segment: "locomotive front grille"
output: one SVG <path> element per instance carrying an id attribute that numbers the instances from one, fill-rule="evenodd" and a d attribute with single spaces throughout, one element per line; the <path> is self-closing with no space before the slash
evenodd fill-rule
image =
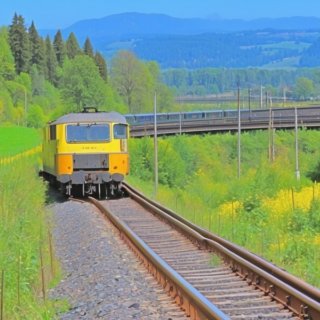
<path id="1" fill-rule="evenodd" d="M 74 154 L 73 157 L 73 167 L 74 171 L 83 170 L 109 170 L 109 158 L 108 154 Z"/>

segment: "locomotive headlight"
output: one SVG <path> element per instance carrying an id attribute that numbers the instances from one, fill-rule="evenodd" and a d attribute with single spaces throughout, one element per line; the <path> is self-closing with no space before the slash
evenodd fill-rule
<path id="1" fill-rule="evenodd" d="M 120 143 L 121 145 L 121 151 L 123 152 L 127 152 L 127 140 L 125 139 L 121 139 Z"/>

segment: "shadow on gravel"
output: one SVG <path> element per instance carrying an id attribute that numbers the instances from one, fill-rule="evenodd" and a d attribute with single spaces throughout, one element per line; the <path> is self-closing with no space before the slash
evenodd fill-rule
<path id="1" fill-rule="evenodd" d="M 68 201 L 68 197 L 60 193 L 59 190 L 58 190 L 52 186 L 51 186 L 48 184 L 46 184 L 47 188 L 46 193 L 46 197 L 45 201 L 46 205 L 48 205 L 54 203 L 62 203 Z"/>

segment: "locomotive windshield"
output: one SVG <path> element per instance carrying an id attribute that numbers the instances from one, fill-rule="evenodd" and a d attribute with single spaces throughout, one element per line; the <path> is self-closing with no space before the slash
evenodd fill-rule
<path id="1" fill-rule="evenodd" d="M 67 134 L 66 138 L 67 142 L 81 142 L 106 141 L 110 140 L 110 128 L 108 124 L 88 124 L 86 125 L 68 125 L 67 128 Z"/>

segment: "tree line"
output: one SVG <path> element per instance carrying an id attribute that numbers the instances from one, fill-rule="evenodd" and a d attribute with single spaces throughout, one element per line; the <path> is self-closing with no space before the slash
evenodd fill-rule
<path id="1" fill-rule="evenodd" d="M 160 69 L 156 62 L 144 62 L 138 59 L 131 51 L 119 51 L 112 59 L 109 67 L 100 52 L 94 50 L 94 49 L 88 36 L 81 48 L 74 33 L 70 33 L 67 39 L 63 39 L 61 31 L 59 29 L 51 40 L 49 36 L 43 38 L 39 34 L 33 21 L 27 29 L 23 16 L 15 14 L 9 27 L 0 28 L 0 121 L 37 127 L 41 127 L 47 121 L 71 111 L 81 111 L 84 106 L 93 106 L 106 111 L 114 110 L 124 113 L 150 112 L 153 107 L 153 94 L 157 91 L 159 110 L 169 108 L 173 101 L 173 96 L 171 90 L 161 82 Z"/>
<path id="2" fill-rule="evenodd" d="M 157 61 L 141 61 L 132 51 L 118 51 L 107 64 L 102 54 L 94 49 L 88 36 L 81 47 L 74 33 L 70 33 L 66 40 L 59 29 L 52 39 L 48 36 L 44 38 L 39 35 L 34 22 L 27 28 L 21 15 L 15 14 L 9 27 L 0 28 L 0 121 L 36 127 L 41 127 L 46 122 L 68 112 L 79 111 L 86 106 L 92 106 L 102 110 L 114 110 L 123 113 L 139 113 L 152 112 L 153 108 L 154 93 L 157 92 L 157 104 L 159 112 L 180 111 L 181 107 L 173 101 L 174 95 L 197 95 L 214 94 L 235 91 L 239 82 L 241 90 L 251 89 L 251 96 L 259 96 L 261 87 L 272 96 L 282 96 L 284 92 L 287 98 L 307 99 L 320 97 L 320 69 L 274 70 L 267 70 L 255 68 L 242 69 L 206 68 L 193 70 L 183 69 L 172 69 L 161 71 Z"/>
<path id="3" fill-rule="evenodd" d="M 238 83 L 241 89 L 245 90 L 250 89 L 253 94 L 260 95 L 260 88 L 262 87 L 272 95 L 282 97 L 285 90 L 287 97 L 304 100 L 307 99 L 320 97 L 320 68 L 308 68 L 289 70 L 270 70 L 254 68 L 238 69 L 216 68 L 203 68 L 194 70 L 184 69 L 173 69 L 165 70 L 162 75 L 165 83 L 172 88 L 177 96 L 186 95 L 198 95 L 219 94 L 237 90 Z"/>
<path id="4" fill-rule="evenodd" d="M 259 30 L 232 32 L 225 32 L 207 33 L 188 35 L 163 35 L 143 37 L 134 43 L 134 50 L 141 58 L 158 60 L 163 68 L 180 68 L 195 69 L 211 67 L 218 68 L 260 68 L 276 66 L 307 67 L 320 67 L 319 45 L 320 45 L 319 33 L 308 31 L 292 31 L 284 32 L 280 30 L 272 30 Z"/>

